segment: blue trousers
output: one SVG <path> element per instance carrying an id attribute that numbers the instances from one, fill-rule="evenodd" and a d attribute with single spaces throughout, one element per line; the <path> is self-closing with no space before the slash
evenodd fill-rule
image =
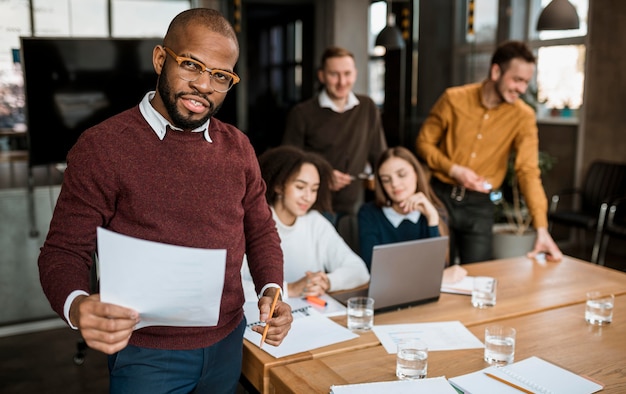
<path id="1" fill-rule="evenodd" d="M 245 317 L 235 330 L 221 341 L 209 347 L 191 350 L 167 350 L 144 348 L 129 345 L 124 349 L 108 358 L 110 377 L 110 394 L 159 394 L 170 393 L 174 394 L 191 393 L 232 394 L 236 392 L 241 370 L 243 339 L 243 335 L 246 324 Z"/>

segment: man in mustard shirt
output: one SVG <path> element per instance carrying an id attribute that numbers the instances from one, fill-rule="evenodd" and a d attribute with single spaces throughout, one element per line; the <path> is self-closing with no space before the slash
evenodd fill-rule
<path id="1" fill-rule="evenodd" d="M 548 261 L 560 261 L 563 255 L 547 230 L 547 199 L 542 185 L 538 163 L 538 133 L 534 111 L 519 98 L 526 90 L 535 70 L 535 57 L 523 42 L 509 41 L 499 46 L 492 57 L 488 78 L 482 82 L 447 89 L 435 104 L 420 131 L 416 145 L 418 155 L 424 160 L 433 172 L 432 183 L 435 191 L 449 211 L 451 236 L 450 249 L 450 258 L 459 257 L 461 264 L 492 259 L 492 229 L 494 221 L 494 205 L 490 198 L 490 192 L 500 187 L 505 177 L 510 153 L 516 151 L 515 169 L 522 192 L 529 209 L 537 235 L 534 249 L 527 255 L 532 259 L 539 253 L 545 253 Z"/>

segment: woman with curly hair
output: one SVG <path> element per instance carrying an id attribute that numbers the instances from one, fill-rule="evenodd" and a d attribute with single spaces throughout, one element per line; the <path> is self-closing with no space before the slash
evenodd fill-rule
<path id="1" fill-rule="evenodd" d="M 262 176 L 267 185 L 266 198 L 271 210 L 281 242 L 284 258 L 284 276 L 286 283 L 284 289 L 290 297 L 313 295 L 320 295 L 333 291 L 355 288 L 369 282 L 369 274 L 364 262 L 346 243 L 329 220 L 319 212 L 331 211 L 332 166 L 320 155 L 290 146 L 280 146 L 268 150 L 258 157 Z M 244 267 L 244 280 L 249 279 Z M 249 289 L 251 284 L 244 284 Z"/>

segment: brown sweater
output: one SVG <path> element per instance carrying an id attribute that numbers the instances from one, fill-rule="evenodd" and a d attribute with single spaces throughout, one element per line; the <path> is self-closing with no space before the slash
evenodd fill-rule
<path id="1" fill-rule="evenodd" d="M 374 167 L 379 157 L 387 147 L 379 110 L 371 98 L 363 95 L 357 95 L 360 104 L 344 113 L 337 113 L 328 108 L 320 108 L 318 96 L 312 98 L 298 104 L 290 111 L 287 118 L 283 144 L 292 145 L 321 154 L 327 159 L 334 169 L 356 176 L 362 172 L 368 162 Z M 333 211 L 340 212 L 356 213 L 358 209 L 355 205 L 363 191 L 363 187 L 361 181 L 355 181 L 339 191 L 333 193 Z"/>
<path id="2" fill-rule="evenodd" d="M 183 246 L 227 250 L 226 272 L 218 325 L 214 327 L 148 327 L 135 331 L 130 340 L 132 345 L 165 349 L 190 349 L 210 346 L 227 336 L 242 319 L 244 298 L 240 273 L 243 256 L 247 251 L 251 272 L 258 284 L 257 291 L 266 283 L 283 283 L 282 254 L 274 222 L 264 196 L 265 190 L 255 154 L 246 136 L 236 128 L 212 117 L 209 130 L 213 143 L 206 142 L 202 133 L 169 131 L 161 142 L 136 107 L 120 114 L 84 132 L 69 153 L 63 185 L 50 226 L 50 231 L 39 258 L 40 281 L 53 309 L 62 317 L 65 300 L 73 290 L 88 290 L 90 253 L 96 249 L 96 227 L 101 226 L 122 234 L 153 241 Z"/>

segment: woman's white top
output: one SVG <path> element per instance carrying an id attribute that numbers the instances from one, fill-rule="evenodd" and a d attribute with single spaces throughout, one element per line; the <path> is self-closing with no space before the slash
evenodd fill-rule
<path id="1" fill-rule="evenodd" d="M 331 222 L 315 210 L 311 210 L 303 216 L 297 217 L 295 223 L 289 227 L 282 223 L 272 207 L 272 212 L 281 241 L 281 246 L 284 257 L 284 281 L 288 283 L 294 282 L 304 277 L 307 271 L 315 272 L 320 271 L 327 273 L 330 283 L 330 291 L 334 291 L 354 288 L 369 282 L 370 275 L 364 262 L 347 244 L 335 229 Z M 247 300 L 256 295 L 245 257 L 242 269 L 242 276 Z M 284 290 L 287 293 L 287 287 L 285 283 Z"/>

